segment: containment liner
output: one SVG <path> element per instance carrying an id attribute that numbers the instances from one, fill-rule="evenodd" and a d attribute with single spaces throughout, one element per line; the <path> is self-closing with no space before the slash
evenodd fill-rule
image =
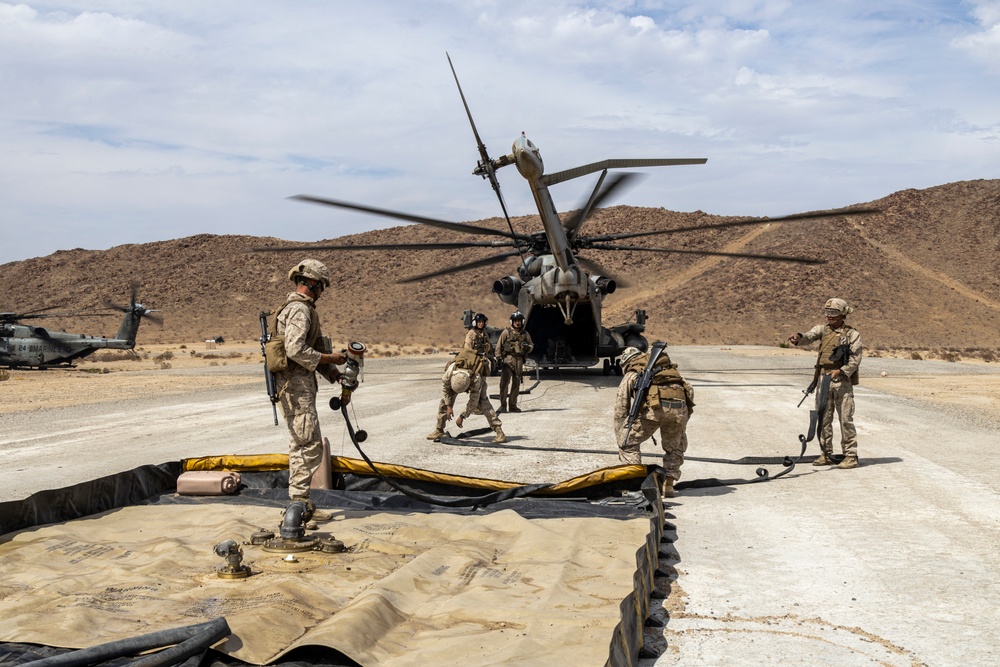
<path id="1" fill-rule="evenodd" d="M 346 545 L 346 552 L 272 552 L 249 541 L 254 532 L 277 531 L 287 499 L 287 456 L 218 457 L 151 466 L 0 505 L 0 643 L 0 661 L 15 664 L 61 652 L 56 647 L 77 649 L 225 617 L 232 634 L 214 646 L 213 660 L 227 664 L 282 664 L 300 661 L 334 665 L 635 665 L 640 650 L 665 519 L 658 489 L 659 468 L 621 465 L 546 487 L 535 494 L 471 510 L 440 509 L 391 491 L 362 461 L 333 457 L 335 490 L 313 490 L 318 522 L 308 538 L 334 538 Z M 378 464 L 381 473 L 406 486 L 440 494 L 476 496 L 487 491 L 517 487 L 517 483 L 469 478 Z M 174 493 L 176 478 L 184 470 L 225 469 L 242 473 L 238 496 L 180 497 Z M 226 564 L 215 547 L 230 540 L 239 545 L 251 574 L 243 579 L 221 578 L 216 572 Z"/>

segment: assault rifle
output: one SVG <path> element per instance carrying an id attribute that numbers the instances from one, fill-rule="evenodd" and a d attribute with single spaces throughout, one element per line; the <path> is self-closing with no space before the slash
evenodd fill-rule
<path id="1" fill-rule="evenodd" d="M 850 356 L 850 345 L 845 342 L 835 347 L 829 358 L 831 362 L 838 364 L 838 367 L 842 367 L 848 363 Z M 804 395 L 796 407 L 800 407 L 807 397 L 813 393 L 816 388 L 821 375 L 821 369 L 817 366 L 812 382 L 808 386 L 803 392 Z"/>
<path id="2" fill-rule="evenodd" d="M 655 374 L 655 365 L 667 346 L 665 342 L 659 341 L 653 343 L 647 365 L 643 373 L 637 381 L 635 387 L 632 405 L 623 430 L 624 437 L 626 438 L 644 405 Z"/>
<path id="3" fill-rule="evenodd" d="M 274 419 L 274 426 L 279 424 L 276 405 L 279 400 L 274 376 L 270 369 L 267 361 L 266 344 L 270 339 L 270 335 L 267 329 L 267 319 L 270 313 L 261 311 L 259 315 L 260 316 L 261 334 L 260 340 L 262 354 L 264 357 L 264 370 L 266 389 L 271 402 Z"/>
<path id="4" fill-rule="evenodd" d="M 800 407 L 805 400 L 807 398 L 815 391 L 820 375 L 819 368 L 817 368 L 812 381 L 803 392 L 803 397 L 799 402 L 796 407 Z"/>

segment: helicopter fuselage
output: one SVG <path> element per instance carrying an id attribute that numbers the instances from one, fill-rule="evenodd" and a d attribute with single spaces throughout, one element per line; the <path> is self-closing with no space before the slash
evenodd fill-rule
<path id="1" fill-rule="evenodd" d="M 135 338 L 141 317 L 150 311 L 140 304 L 135 304 L 125 315 L 115 338 L 48 330 L 42 327 L 13 323 L 0 323 L 0 367 L 19 368 L 42 368 L 71 366 L 72 362 L 101 349 L 133 350 L 135 346 Z"/>

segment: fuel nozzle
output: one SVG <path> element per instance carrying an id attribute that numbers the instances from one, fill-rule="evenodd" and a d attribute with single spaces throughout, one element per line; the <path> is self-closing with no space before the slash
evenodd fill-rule
<path id="1" fill-rule="evenodd" d="M 352 392 L 358 387 L 363 378 L 364 356 L 367 349 L 364 343 L 353 341 L 348 346 L 345 352 L 347 358 L 344 365 L 344 370 L 340 376 L 339 381 L 342 386 L 341 401 L 342 405 L 347 405 L 350 401 Z"/>

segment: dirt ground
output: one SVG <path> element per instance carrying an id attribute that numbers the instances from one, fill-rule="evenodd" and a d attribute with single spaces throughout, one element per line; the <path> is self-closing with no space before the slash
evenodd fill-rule
<path id="1" fill-rule="evenodd" d="M 36 371 L 17 370 L 11 372 L 8 380 L 0 383 L 0 414 L 143 397 L 178 395 L 199 390 L 260 384 L 263 392 L 263 378 L 243 372 L 229 374 L 199 373 L 199 369 L 214 368 L 220 366 L 244 366 L 262 363 L 259 344 L 253 341 L 219 345 L 209 348 L 206 343 L 150 345 L 138 347 L 135 356 L 119 351 L 101 352 L 81 361 L 75 369 Z M 974 409 L 1000 422 L 1000 365 L 976 360 L 962 360 L 953 363 L 979 367 L 985 370 L 997 365 L 997 372 L 973 375 L 957 372 L 953 374 L 937 372 L 920 374 L 920 360 L 914 360 L 905 374 L 863 374 L 863 383 L 869 388 L 913 399 Z M 370 348 L 368 358 L 411 357 L 440 353 L 436 347 L 375 345 Z M 810 356 L 810 351 L 775 348 L 741 349 L 741 353 L 761 357 L 795 355 Z M 880 350 L 878 357 L 912 359 L 912 351 L 889 353 Z M 167 382 L 156 372 L 171 368 L 190 371 L 185 375 L 171 374 Z"/>
<path id="2" fill-rule="evenodd" d="M 178 395 L 200 390 L 260 384 L 263 392 L 263 366 L 259 343 L 252 341 L 209 346 L 205 343 L 148 345 L 138 347 L 134 355 L 124 351 L 98 352 L 79 361 L 75 368 L 42 370 L 10 370 L 8 380 L 0 382 L 0 414 L 102 402 L 113 402 L 129 398 Z M 372 359 L 401 356 L 415 356 L 439 352 L 433 347 L 371 345 L 367 357 Z M 226 366 L 243 366 L 260 364 L 260 377 L 246 373 L 220 374 L 199 373 L 198 370 Z M 191 372 L 185 375 L 171 374 L 167 381 L 157 371 L 179 369 Z"/>
<path id="3" fill-rule="evenodd" d="M 805 459 L 785 476 L 765 483 L 750 483 L 761 460 L 774 476 L 784 456 L 797 454 L 811 406 L 794 407 L 811 375 L 814 352 L 776 347 L 673 346 L 670 354 L 696 389 L 697 408 L 688 426 L 689 445 L 682 482 L 722 480 L 723 484 L 684 487 L 668 504 L 672 542 L 660 545 L 666 600 L 652 612 L 665 627 L 646 633 L 650 646 L 661 657 L 639 660 L 640 667 L 768 664 L 888 666 L 994 664 L 999 648 L 994 630 L 1000 618 L 990 600 L 1000 599 L 1000 434 L 1000 376 L 994 363 L 866 357 L 857 391 L 860 468 L 848 471 L 808 465 L 818 448 L 810 442 Z M 0 502 L 145 465 L 204 455 L 278 453 L 287 449 L 287 429 L 272 423 L 256 344 L 227 344 L 221 349 L 176 345 L 143 348 L 140 361 L 93 360 L 73 371 L 15 372 L 0 387 Z M 492 433 L 473 433 L 452 443 L 427 441 L 436 411 L 446 353 L 403 355 L 392 348 L 386 358 L 372 359 L 349 418 L 367 431 L 366 450 L 375 460 L 454 474 L 527 483 L 560 481 L 619 463 L 610 425 L 618 378 L 589 373 L 543 373 L 522 396 L 523 414 L 502 414 L 507 444 L 491 444 Z M 334 456 L 357 456 L 341 416 L 324 407 L 337 388 L 320 383 L 321 419 Z M 655 465 L 663 457 L 651 440 L 643 445 L 643 461 Z M 469 428 L 485 425 L 478 415 Z"/>

